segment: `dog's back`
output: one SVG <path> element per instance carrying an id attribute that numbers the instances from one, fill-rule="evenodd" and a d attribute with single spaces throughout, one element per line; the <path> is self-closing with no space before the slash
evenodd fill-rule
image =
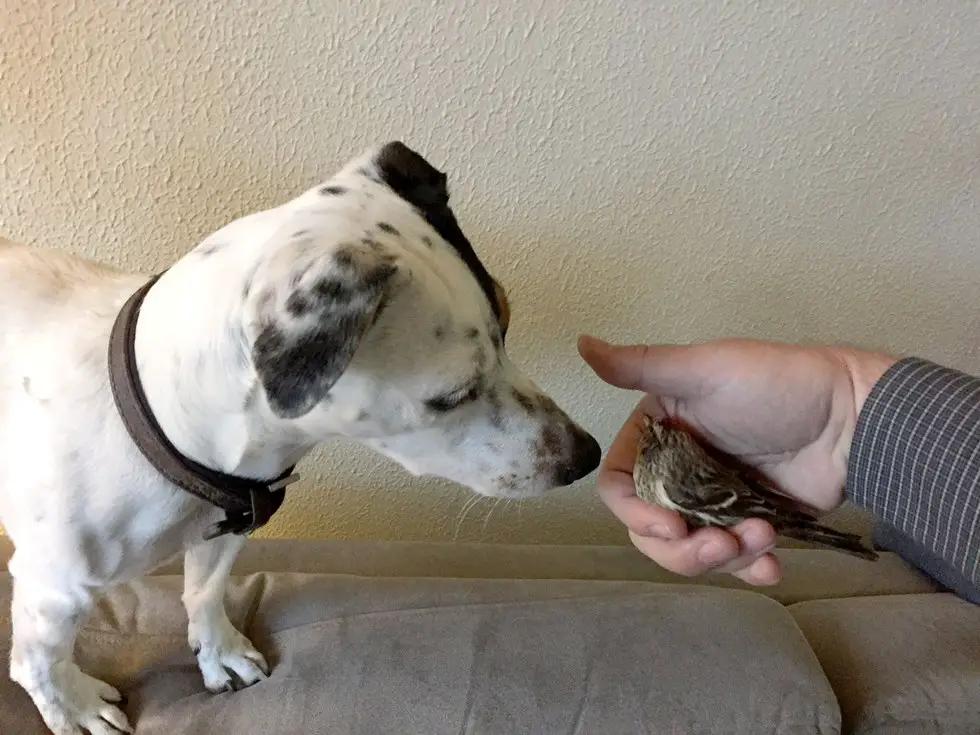
<path id="1" fill-rule="evenodd" d="M 111 267 L 62 250 L 32 248 L 0 237 L 0 335 L 6 335 L 8 330 L 25 321 L 35 320 L 46 312 L 63 307 L 70 296 L 74 306 L 79 304 L 79 297 L 86 292 L 101 297 L 91 299 L 92 305 L 104 306 L 105 289 L 117 287 L 133 277 Z"/>
<path id="2" fill-rule="evenodd" d="M 102 330 L 111 319 L 128 291 L 127 287 L 141 278 L 62 250 L 31 248 L 0 237 L 0 384 L 5 390 L 11 387 L 10 381 L 17 383 L 18 366 L 29 360 L 35 351 L 56 347 L 67 355 L 65 348 L 81 334 L 90 335 L 93 329 Z M 113 293 L 117 294 L 117 298 L 106 297 Z"/>
<path id="3" fill-rule="evenodd" d="M 100 396 L 105 383 L 106 350 L 109 331 L 118 308 L 142 277 L 126 273 L 61 250 L 28 247 L 0 238 L 0 459 L 0 522 L 11 523 L 10 515 L 40 508 L 36 497 L 25 503 L 25 474 L 38 478 L 56 466 L 67 472 L 74 469 L 60 454 L 69 451 L 71 442 L 98 432 L 85 427 L 85 416 L 77 415 L 83 406 L 96 399 L 100 409 L 109 405 Z"/>

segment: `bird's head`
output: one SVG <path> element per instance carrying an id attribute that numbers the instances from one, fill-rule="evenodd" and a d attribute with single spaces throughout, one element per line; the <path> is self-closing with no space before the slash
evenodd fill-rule
<path id="1" fill-rule="evenodd" d="M 661 419 L 655 419 L 646 413 L 642 418 L 641 445 L 646 446 L 658 446 L 664 444 L 667 439 L 667 429 L 664 425 Z"/>

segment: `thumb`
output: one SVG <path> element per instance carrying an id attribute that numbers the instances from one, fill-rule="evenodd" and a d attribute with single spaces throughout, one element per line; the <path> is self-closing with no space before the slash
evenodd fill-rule
<path id="1" fill-rule="evenodd" d="M 688 397 L 698 392 L 704 379 L 699 375 L 692 351 L 693 347 L 678 345 L 612 345 L 590 335 L 581 335 L 578 342 L 578 349 L 581 356 L 600 379 L 618 388 L 641 391 L 680 398 Z"/>

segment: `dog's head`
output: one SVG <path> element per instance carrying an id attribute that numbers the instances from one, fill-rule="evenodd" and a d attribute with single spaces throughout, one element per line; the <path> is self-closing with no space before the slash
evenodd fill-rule
<path id="1" fill-rule="evenodd" d="M 256 400 L 273 421 L 289 423 L 289 430 L 317 438 L 338 434 L 358 439 L 415 473 L 442 476 L 490 497 L 524 497 L 573 482 L 596 469 L 600 458 L 599 444 L 514 366 L 504 351 L 510 313 L 505 291 L 483 266 L 450 210 L 446 176 L 404 145 L 395 141 L 351 161 L 335 177 L 281 207 L 282 225 L 268 256 L 252 276 L 245 297 L 246 347 L 257 378 Z"/>

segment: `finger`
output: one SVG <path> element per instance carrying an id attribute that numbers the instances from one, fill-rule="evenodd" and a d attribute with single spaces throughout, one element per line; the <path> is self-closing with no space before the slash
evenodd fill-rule
<path id="1" fill-rule="evenodd" d="M 662 415 L 662 409 L 654 399 L 646 396 L 636 407 L 615 438 L 600 468 L 597 480 L 597 487 L 600 497 L 612 513 L 630 530 L 639 535 L 656 536 L 666 539 L 683 537 L 688 530 L 679 514 L 648 503 L 637 496 L 632 474 L 636 450 L 640 436 L 642 416 L 646 413 L 658 417 Z"/>
<path id="2" fill-rule="evenodd" d="M 744 521 L 729 530 L 735 536 L 739 544 L 740 552 L 738 556 L 723 566 L 719 567 L 716 571 L 735 574 L 752 566 L 763 556 L 767 554 L 775 545 L 776 535 L 772 525 L 761 519 L 753 518 Z"/>
<path id="3" fill-rule="evenodd" d="M 742 570 L 734 572 L 734 576 L 752 585 L 767 586 L 777 584 L 781 578 L 781 569 L 779 561 L 773 554 L 767 553 Z"/>
<path id="4" fill-rule="evenodd" d="M 594 337 L 583 335 L 578 340 L 578 349 L 581 356 L 600 379 L 618 388 L 643 391 L 674 398 L 682 398 L 692 396 L 700 392 L 703 381 L 698 369 L 699 346 L 655 345 L 612 345 Z"/>
<path id="5" fill-rule="evenodd" d="M 682 539 L 674 540 L 646 537 L 630 532 L 631 541 L 639 551 L 667 570 L 683 576 L 697 576 L 731 562 L 739 556 L 740 550 L 739 543 L 735 536 L 720 528 L 703 528 Z"/>

